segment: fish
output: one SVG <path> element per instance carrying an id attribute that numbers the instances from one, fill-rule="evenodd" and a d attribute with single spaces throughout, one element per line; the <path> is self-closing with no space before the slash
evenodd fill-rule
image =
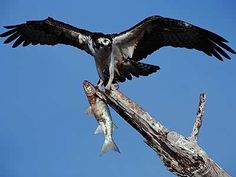
<path id="1" fill-rule="evenodd" d="M 96 90 L 93 85 L 89 82 L 85 80 L 83 83 L 83 87 L 89 103 L 90 105 L 88 109 L 86 110 L 85 114 L 90 115 L 88 114 L 93 114 L 96 119 L 98 126 L 96 130 L 95 129 L 95 134 L 102 133 L 104 134 L 104 142 L 101 149 L 101 155 L 105 154 L 107 151 L 112 150 L 116 151 L 116 152 L 120 153 L 120 151 L 118 147 L 115 143 L 112 136 L 114 129 L 117 128 L 115 124 L 113 123 L 110 111 L 108 105 L 96 95 Z"/>

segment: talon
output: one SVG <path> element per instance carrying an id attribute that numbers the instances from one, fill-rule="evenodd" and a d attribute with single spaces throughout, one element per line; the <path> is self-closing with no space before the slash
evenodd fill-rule
<path id="1" fill-rule="evenodd" d="M 105 88 L 107 90 L 111 90 L 111 84 L 107 84 Z"/>
<path id="2" fill-rule="evenodd" d="M 118 90 L 119 86 L 118 84 L 110 84 L 106 86 L 105 89 L 108 90 Z"/>
<path id="3" fill-rule="evenodd" d="M 118 90 L 119 88 L 119 87 L 118 83 L 114 83 L 116 84 L 112 84 L 112 90 Z"/>
<path id="4" fill-rule="evenodd" d="M 102 90 L 102 86 L 104 83 L 105 82 L 101 79 L 100 78 L 97 84 L 98 89 L 101 90 Z"/>

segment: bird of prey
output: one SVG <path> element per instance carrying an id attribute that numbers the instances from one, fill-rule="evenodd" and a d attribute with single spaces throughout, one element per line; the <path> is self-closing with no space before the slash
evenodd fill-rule
<path id="1" fill-rule="evenodd" d="M 214 33 L 207 30 L 183 21 L 175 19 L 158 16 L 150 16 L 129 29 L 120 33 L 110 34 L 106 34 L 98 32 L 91 32 L 87 30 L 74 27 L 68 24 L 55 20 L 50 17 L 44 20 L 36 21 L 27 21 L 26 23 L 4 27 L 9 30 L 0 35 L 0 37 L 8 37 L 3 43 L 9 43 L 15 40 L 15 41 L 12 47 L 14 48 L 22 44 L 24 47 L 30 44 L 35 45 L 39 44 L 44 45 L 49 45 L 64 44 L 73 46 L 83 50 L 94 57 L 99 78 L 98 85 L 100 89 L 104 85 L 106 89 L 110 89 L 113 83 L 124 82 L 126 79 L 131 80 L 133 76 L 137 77 L 142 76 L 146 76 L 155 72 L 160 69 L 158 66 L 139 62 L 150 54 L 164 46 L 181 47 L 201 51 L 210 56 L 213 56 L 219 60 L 223 60 L 223 58 L 230 59 L 230 56 L 225 52 L 227 51 L 236 54 L 236 52 L 226 44 L 228 41 L 222 37 Z"/>

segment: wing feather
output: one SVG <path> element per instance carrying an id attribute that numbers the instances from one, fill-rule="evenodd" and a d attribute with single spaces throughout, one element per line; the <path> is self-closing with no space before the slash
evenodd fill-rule
<path id="1" fill-rule="evenodd" d="M 19 37 L 19 36 L 18 32 L 16 32 L 12 34 L 3 42 L 6 44 L 11 42 L 17 38 Z"/>
<path id="2" fill-rule="evenodd" d="M 195 49 L 203 52 L 211 56 L 215 56 L 218 60 L 223 60 L 222 56 L 223 57 L 230 59 L 229 55 L 225 51 L 232 52 L 230 53 L 236 54 L 236 52 L 226 44 L 228 41 L 219 35 L 199 27 L 193 25 L 183 21 L 169 18 L 165 18 L 160 16 L 152 16 L 145 19 L 133 27 L 125 31 L 118 34 L 113 34 L 113 40 L 116 44 L 120 46 L 121 50 L 125 53 L 127 47 L 135 46 L 132 56 L 130 59 L 138 61 L 141 60 L 162 47 L 166 46 L 179 47 L 191 49 Z M 124 55 L 124 57 L 128 55 Z"/>
<path id="3" fill-rule="evenodd" d="M 16 32 L 16 29 L 12 29 L 10 30 L 5 32 L 1 34 L 1 37 L 5 37 L 10 35 Z M 6 27 L 5 26 L 5 28 L 6 28 Z"/>
<path id="4" fill-rule="evenodd" d="M 26 39 L 23 43 L 23 47 L 24 47 L 28 46 L 31 42 L 27 40 Z"/>
<path id="5" fill-rule="evenodd" d="M 23 24 L 8 26 L 4 27 L 9 30 L 5 32 L 1 34 L 0 33 L 0 37 L 6 37 L 5 43 L 9 43 L 15 40 L 12 47 L 16 47 L 23 43 L 23 46 L 27 46 L 30 44 L 35 45 L 39 44 L 44 45 L 51 45 L 62 44 L 71 45 L 85 51 L 93 56 L 93 52 L 90 47 L 93 33 L 86 30 L 77 28 L 59 21 L 52 19 L 50 17 L 44 20 L 34 21 L 28 21 Z"/>
<path id="6" fill-rule="evenodd" d="M 14 43 L 12 47 L 14 48 L 18 46 L 23 42 L 24 42 L 24 38 L 21 36 L 18 37 L 18 38 Z"/>

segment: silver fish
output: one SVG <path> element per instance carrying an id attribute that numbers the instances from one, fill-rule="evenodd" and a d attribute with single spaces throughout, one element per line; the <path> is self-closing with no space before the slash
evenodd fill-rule
<path id="1" fill-rule="evenodd" d="M 105 137 L 104 143 L 101 150 L 101 155 L 105 153 L 109 150 L 111 149 L 120 153 L 120 152 L 112 137 L 112 134 L 114 130 L 116 127 L 114 123 L 112 122 L 112 118 L 108 107 L 107 104 L 98 97 L 95 95 L 96 91 L 94 87 L 88 81 L 84 81 L 83 83 L 83 87 L 87 97 L 90 107 L 86 110 L 86 114 L 93 114 L 95 117 L 98 123 L 98 126 L 95 132 L 95 134 L 102 133 L 104 134 L 104 139 Z"/>

